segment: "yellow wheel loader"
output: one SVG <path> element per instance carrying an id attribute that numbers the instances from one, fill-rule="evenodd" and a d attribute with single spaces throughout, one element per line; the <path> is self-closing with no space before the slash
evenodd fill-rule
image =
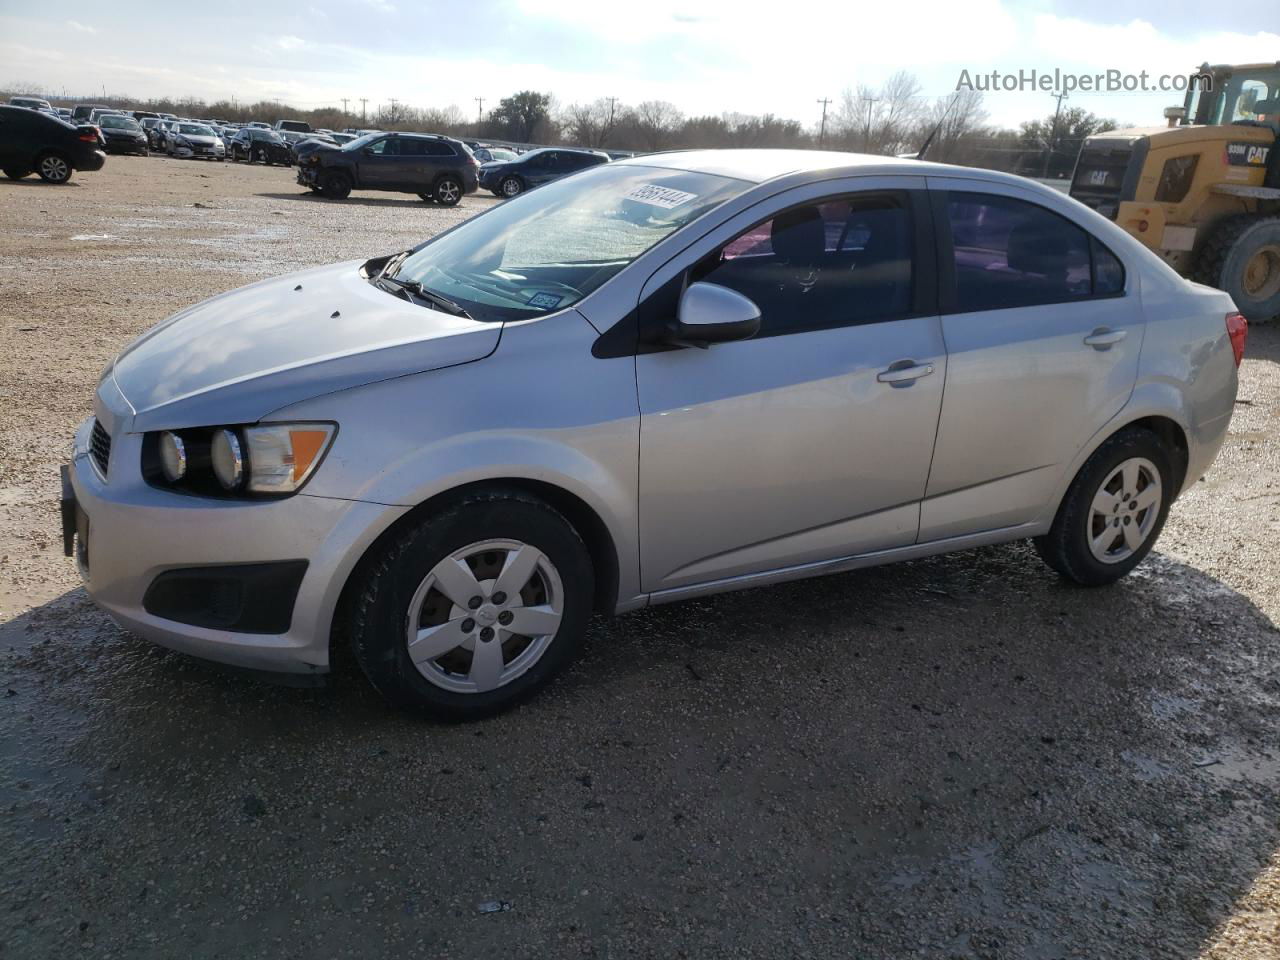
<path id="1" fill-rule="evenodd" d="M 1081 147 L 1069 194 L 1116 222 L 1188 278 L 1227 291 L 1248 320 L 1256 322 L 1280 317 L 1280 88 L 1280 64 L 1204 65 L 1190 83 L 1184 106 L 1165 109 L 1168 126 L 1108 131 L 1088 138 Z"/>

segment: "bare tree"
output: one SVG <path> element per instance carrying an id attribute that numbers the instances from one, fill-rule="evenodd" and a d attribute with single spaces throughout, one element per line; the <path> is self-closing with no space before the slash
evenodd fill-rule
<path id="1" fill-rule="evenodd" d="M 560 120 L 564 136 L 575 144 L 598 148 L 606 145 L 617 124 L 618 119 L 624 114 L 626 108 L 619 108 L 607 98 L 599 98 L 587 104 L 572 103 L 561 112 Z"/>
<path id="2" fill-rule="evenodd" d="M 645 147 L 650 150 L 657 151 L 670 143 L 673 133 L 681 124 L 684 118 L 682 113 L 672 102 L 652 100 L 639 104 L 631 113 L 631 120 Z"/>
<path id="3" fill-rule="evenodd" d="M 845 146 L 855 146 L 865 152 L 887 154 L 902 153 L 927 106 L 920 94 L 919 81 L 908 71 L 899 71 L 890 77 L 882 87 L 874 88 L 862 83 L 856 90 L 844 89 L 838 104 L 833 125 Z"/>

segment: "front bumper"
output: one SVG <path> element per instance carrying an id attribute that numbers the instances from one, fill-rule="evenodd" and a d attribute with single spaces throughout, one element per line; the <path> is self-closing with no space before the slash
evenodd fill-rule
<path id="1" fill-rule="evenodd" d="M 108 139 L 105 148 L 108 153 L 133 154 L 138 154 L 140 155 L 149 149 L 147 141 L 143 140 L 124 139 L 114 140 Z"/>
<path id="2" fill-rule="evenodd" d="M 181 158 L 224 159 L 226 150 L 220 146 L 207 148 L 176 145 L 171 151 L 174 156 Z"/>
<path id="3" fill-rule="evenodd" d="M 140 475 L 141 435 L 124 433 L 114 435 L 105 479 L 89 454 L 90 418 L 76 432 L 73 461 L 65 470 L 63 521 L 64 546 L 72 544 L 89 596 L 123 628 L 156 644 L 200 658 L 249 669 L 298 674 L 316 674 L 328 671 L 330 627 L 339 596 L 351 569 L 379 532 L 405 512 L 401 507 L 300 495 L 278 500 L 217 500 L 167 492 L 148 486 Z M 223 567 L 233 576 L 252 565 L 279 567 L 305 559 L 287 628 L 276 634 L 199 626 L 157 615 L 155 584 L 171 582 L 174 571 Z"/>

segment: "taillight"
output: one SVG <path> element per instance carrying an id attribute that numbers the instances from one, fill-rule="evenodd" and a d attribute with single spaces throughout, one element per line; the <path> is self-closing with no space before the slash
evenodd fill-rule
<path id="1" fill-rule="evenodd" d="M 98 137 L 95 133 L 85 132 L 78 135 L 78 140 L 83 142 L 94 143 L 98 143 Z"/>
<path id="2" fill-rule="evenodd" d="M 1226 315 L 1225 320 L 1227 330 L 1233 351 L 1236 366 L 1239 367 L 1243 359 L 1248 330 L 1248 322 L 1242 314 L 1237 312 Z"/>

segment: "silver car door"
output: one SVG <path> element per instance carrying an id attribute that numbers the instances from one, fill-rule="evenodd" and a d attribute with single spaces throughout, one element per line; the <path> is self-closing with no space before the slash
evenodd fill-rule
<path id="1" fill-rule="evenodd" d="M 1127 401 L 1135 382 L 1144 326 L 1136 289 L 1126 289 L 1123 263 L 1070 217 L 1069 201 L 1064 198 L 1061 209 L 1048 209 L 1039 195 L 1016 187 L 956 178 L 928 178 L 939 241 L 939 287 L 948 357 L 945 398 L 921 525 L 921 542 L 1032 523 L 1054 505 L 1047 502 L 1076 453 Z"/>
<path id="2" fill-rule="evenodd" d="M 945 359 L 933 284 L 932 246 L 922 177 L 875 177 L 830 181 L 789 190 L 728 220 L 658 270 L 646 284 L 638 311 L 642 338 L 674 310 L 680 291 L 690 280 L 720 283 L 756 299 L 764 314 L 757 338 L 700 349 L 644 349 L 636 359 L 641 418 L 639 496 L 642 579 L 646 593 L 671 590 L 709 581 L 910 544 L 916 537 L 942 395 Z M 840 217 L 839 204 L 877 211 L 878 233 Z M 822 233 L 815 234 L 812 210 L 818 210 Z"/>

